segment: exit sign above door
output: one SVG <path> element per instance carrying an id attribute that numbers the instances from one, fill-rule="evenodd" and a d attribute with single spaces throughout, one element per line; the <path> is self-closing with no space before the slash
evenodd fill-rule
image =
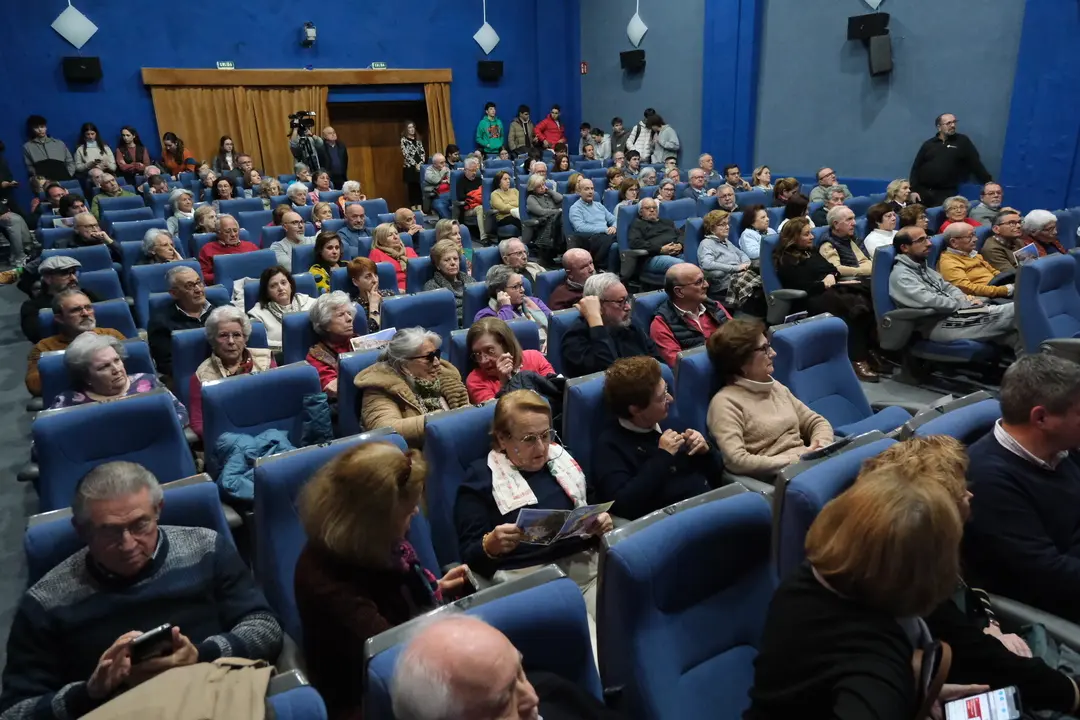
<path id="1" fill-rule="evenodd" d="M 370 68 L 370 69 L 375 70 L 383 70 L 387 69 L 387 62 L 372 62 Z"/>

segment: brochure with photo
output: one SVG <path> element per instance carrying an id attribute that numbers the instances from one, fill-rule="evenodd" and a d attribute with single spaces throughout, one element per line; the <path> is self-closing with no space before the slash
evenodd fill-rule
<path id="1" fill-rule="evenodd" d="M 353 351 L 361 351 L 377 349 L 381 348 L 388 344 L 396 332 L 396 328 L 387 328 L 375 333 L 359 336 L 352 338 L 350 342 Z"/>
<path id="2" fill-rule="evenodd" d="M 1038 251 L 1034 243 L 1029 243 L 1029 244 L 1016 251 L 1014 257 L 1019 265 L 1028 261 L 1036 259 L 1039 257 Z"/>
<path id="3" fill-rule="evenodd" d="M 596 516 L 606 512 L 613 503 L 609 502 L 601 504 L 583 506 L 572 511 L 560 510 L 542 510 L 525 508 L 520 510 L 515 524 L 524 531 L 525 538 L 522 542 L 530 544 L 547 545 L 569 537 L 586 536 Z"/>

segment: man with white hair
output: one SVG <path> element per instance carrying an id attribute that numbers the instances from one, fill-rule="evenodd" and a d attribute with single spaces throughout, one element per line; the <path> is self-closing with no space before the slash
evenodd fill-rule
<path id="1" fill-rule="evenodd" d="M 609 249 L 616 241 L 616 217 L 600 202 L 596 201 L 593 180 L 583 177 L 578 183 L 577 189 L 579 198 L 569 209 L 569 219 L 572 231 L 573 239 L 577 247 L 583 247 L 589 250 L 596 264 L 602 266 L 606 263 Z"/>
<path id="2" fill-rule="evenodd" d="M 57 243 L 56 247 L 63 248 L 71 248 L 88 247 L 96 245 L 104 245 L 108 250 L 113 262 L 118 263 L 123 261 L 122 253 L 119 246 L 102 228 L 97 218 L 92 213 L 84 212 L 74 215 L 73 222 L 74 236 L 69 240 Z"/>
<path id="3" fill-rule="evenodd" d="M 97 328 L 94 307 L 86 293 L 76 287 L 63 290 L 53 297 L 52 306 L 57 333 L 38 342 L 30 349 L 25 380 L 25 385 L 32 396 L 40 397 L 42 392 L 41 381 L 38 365 L 41 353 L 65 350 L 74 338 L 85 332 L 114 337 L 120 340 L 124 339 L 123 333 L 111 328 Z"/>
<path id="4" fill-rule="evenodd" d="M 412 209 L 403 207 L 398 209 L 394 212 L 394 225 L 400 235 L 408 235 L 413 239 L 423 228 L 416 221 L 416 214 Z"/>
<path id="5" fill-rule="evenodd" d="M 499 631 L 477 618 L 458 615 L 435 619 L 422 626 L 401 653 L 395 667 L 391 688 L 393 715 L 400 720 L 600 720 L 620 717 L 578 685 L 554 673 L 525 670 L 523 654 Z"/>
<path id="6" fill-rule="evenodd" d="M 258 247 L 251 242 L 241 239 L 240 230 L 237 220 L 230 214 L 219 215 L 216 241 L 207 242 L 200 251 L 198 258 L 202 275 L 208 285 L 214 283 L 214 269 L 213 258 L 219 255 L 228 255 L 259 251 Z"/>
<path id="7" fill-rule="evenodd" d="M 707 153 L 703 153 L 699 158 L 699 168 L 705 172 L 706 179 L 709 180 L 720 177 L 720 175 L 715 169 L 714 157 Z"/>
<path id="8" fill-rule="evenodd" d="M 707 188 L 707 173 L 701 168 L 694 168 L 689 171 L 689 181 L 688 185 L 683 192 L 683 197 L 695 200 L 695 201 L 707 197 L 716 196 L 717 188 Z"/>
<path id="9" fill-rule="evenodd" d="M 166 274 L 166 279 L 173 302 L 158 311 L 148 324 L 148 340 L 152 356 L 159 373 L 168 378 L 172 373 L 172 333 L 177 330 L 191 329 L 204 327 L 207 318 L 215 306 L 206 296 L 204 282 L 196 271 L 184 264 L 171 268 Z"/>
<path id="10" fill-rule="evenodd" d="M 524 243 L 518 238 L 509 238 L 501 241 L 498 246 L 502 262 L 509 267 L 516 273 L 527 277 L 531 283 L 535 284 L 538 275 L 545 271 L 544 267 L 535 262 L 529 261 L 528 250 Z"/>
<path id="11" fill-rule="evenodd" d="M 976 242 L 975 229 L 966 223 L 953 223 L 943 231 L 946 247 L 938 262 L 938 270 L 945 280 L 958 288 L 969 296 L 1004 299 L 1013 296 L 1014 284 L 993 284 L 994 278 L 1000 274 L 975 248 Z"/>
<path id="12" fill-rule="evenodd" d="M 587 278 L 583 288 L 583 298 L 574 306 L 582 315 L 567 331 L 563 339 L 563 374 L 570 378 L 606 370 L 617 358 L 647 355 L 664 362 L 654 342 L 644 330 L 631 322 L 631 295 L 615 273 L 601 273 Z"/>
<path id="13" fill-rule="evenodd" d="M 1050 254 L 1066 254 L 1066 250 L 1057 238 L 1057 218 L 1051 211 L 1037 209 L 1029 212 L 1022 221 L 1022 226 L 1024 245 L 1034 243 L 1040 258 Z"/>
<path id="14" fill-rule="evenodd" d="M 549 191 L 557 191 L 557 183 L 553 180 L 549 179 L 548 174 L 548 167 L 546 163 L 540 160 L 532 161 L 530 174 L 539 176 L 543 179 L 545 184 Z"/>
<path id="15" fill-rule="evenodd" d="M 572 308 L 582 297 L 584 284 L 595 272 L 593 259 L 589 251 L 579 248 L 572 248 L 562 254 L 562 263 L 567 278 L 552 291 L 548 301 L 549 308 L 554 311 Z"/>
<path id="16" fill-rule="evenodd" d="M 846 197 L 841 188 L 832 188 L 830 192 L 825 196 L 824 205 L 811 213 L 810 217 L 814 227 L 823 227 L 828 225 L 828 213 L 834 208 L 839 207 L 844 205 Z"/>
<path id="17" fill-rule="evenodd" d="M 437 152 L 432 157 L 430 166 L 426 169 L 423 180 L 423 195 L 430 199 L 431 205 L 440 218 L 447 218 L 451 217 L 449 192 L 450 188 L 450 169 L 443 154 Z"/>
<path id="18" fill-rule="evenodd" d="M 455 203 L 461 203 L 461 221 L 466 223 L 466 218 L 474 218 L 477 227 L 476 234 L 480 239 L 482 243 L 487 239 L 484 233 L 484 210 L 482 200 L 482 178 L 479 167 L 479 162 L 473 155 L 465 158 L 463 175 L 457 181 Z"/>
<path id="19" fill-rule="evenodd" d="M 991 226 L 1003 203 L 1003 189 L 1001 185 L 995 182 L 988 182 L 983 187 L 980 196 L 980 201 L 969 213 L 969 217 L 986 226 Z"/>
<path id="20" fill-rule="evenodd" d="M 829 228 L 828 234 L 820 245 L 819 254 L 837 268 L 842 278 L 870 277 L 872 266 L 872 261 L 862 242 L 855 233 L 855 215 L 851 209 L 842 204 L 829 210 L 826 218 Z"/>

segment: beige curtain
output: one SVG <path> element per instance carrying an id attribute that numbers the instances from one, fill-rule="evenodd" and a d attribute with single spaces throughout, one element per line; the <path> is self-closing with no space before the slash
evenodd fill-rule
<path id="1" fill-rule="evenodd" d="M 430 141 L 429 155 L 442 151 L 446 146 L 455 142 L 450 110 L 450 89 L 448 83 L 429 83 L 424 86 Z"/>
<path id="2" fill-rule="evenodd" d="M 257 161 L 256 166 L 262 167 L 266 173 L 274 175 L 292 173 L 295 162 L 289 147 L 289 127 L 288 116 L 298 111 L 309 110 L 316 112 L 315 135 L 329 124 L 327 104 L 328 88 L 311 86 L 295 88 L 243 88 L 252 113 L 261 151 L 261 165 Z"/>
<path id="3" fill-rule="evenodd" d="M 227 134 L 232 137 L 237 148 L 254 156 L 258 167 L 259 138 L 253 116 L 243 88 L 237 87 L 152 87 L 151 91 L 158 127 L 162 134 L 172 131 L 183 140 L 187 149 L 201 162 L 210 162 L 217 153 L 221 136 Z"/>

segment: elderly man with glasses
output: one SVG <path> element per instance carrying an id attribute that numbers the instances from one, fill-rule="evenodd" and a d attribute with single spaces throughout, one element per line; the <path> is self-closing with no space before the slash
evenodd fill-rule
<path id="1" fill-rule="evenodd" d="M 998 212 L 991 222 L 993 233 L 984 243 L 980 252 L 987 262 L 999 272 L 1015 271 L 1020 266 L 1015 253 L 1025 245 L 1023 237 L 1022 220 L 1020 213 L 1015 208 L 1005 207 Z"/>
<path id="2" fill-rule="evenodd" d="M 174 301 L 163 308 L 148 323 L 148 337 L 151 353 L 159 373 L 167 378 L 172 375 L 172 349 L 171 336 L 174 331 L 204 327 L 211 310 L 216 306 L 206 297 L 204 282 L 197 272 L 186 265 L 171 268 L 166 274 L 170 294 Z"/>
<path id="3" fill-rule="evenodd" d="M 678 352 L 704 345 L 707 339 L 731 317 L 724 307 L 707 296 L 709 284 L 701 268 L 691 263 L 680 263 L 670 267 L 665 274 L 665 285 L 666 301 L 660 304 L 650 325 L 649 333 L 665 363 L 674 368 Z"/>
<path id="4" fill-rule="evenodd" d="M 845 200 L 853 196 L 846 185 L 837 182 L 837 176 L 834 170 L 828 167 L 824 167 L 818 170 L 816 177 L 818 184 L 811 190 L 809 198 L 811 203 L 818 202 L 825 202 L 829 198 L 833 191 L 839 189 L 843 190 Z"/>
<path id="5" fill-rule="evenodd" d="M 208 285 L 214 283 L 214 265 L 213 260 L 214 256 L 237 254 L 258 251 L 258 247 L 252 243 L 241 239 L 239 226 L 237 220 L 229 214 L 218 216 L 217 240 L 206 243 L 199 253 L 198 258 L 203 277 Z"/>

